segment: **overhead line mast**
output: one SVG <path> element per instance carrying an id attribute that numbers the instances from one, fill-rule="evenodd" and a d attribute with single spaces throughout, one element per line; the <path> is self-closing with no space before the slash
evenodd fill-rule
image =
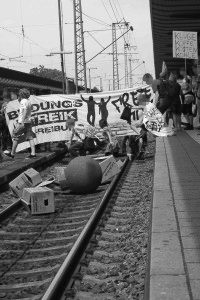
<path id="1" fill-rule="evenodd" d="M 78 93 L 78 86 L 83 86 L 86 93 L 87 91 L 87 83 L 86 70 L 85 53 L 84 42 L 83 31 L 82 10 L 81 4 L 81 0 L 75 0 L 73 1 L 74 9 L 74 28 L 75 58 L 75 77 L 76 93 Z"/>
<path id="2" fill-rule="evenodd" d="M 119 80 L 118 63 L 118 58 L 117 47 L 116 30 L 116 24 L 118 23 L 112 23 L 112 33 L 113 49 L 113 90 L 119 90 Z"/>
<path id="3" fill-rule="evenodd" d="M 128 29 L 129 23 L 125 22 L 120 22 L 118 23 L 112 23 L 112 32 L 113 54 L 113 90 L 118 90 L 119 88 L 119 79 L 118 60 L 117 43 L 116 32 L 116 25 L 120 26 L 121 25 L 125 25 L 127 28 Z M 124 48 L 125 66 L 125 87 L 129 86 L 128 85 L 128 74 L 127 55 L 127 49 L 128 45 L 125 41 Z M 133 30 L 131 26 L 130 29 L 131 30 Z M 127 31 L 126 33 L 129 31 L 129 30 Z M 124 32 L 123 36 L 125 34 Z"/>

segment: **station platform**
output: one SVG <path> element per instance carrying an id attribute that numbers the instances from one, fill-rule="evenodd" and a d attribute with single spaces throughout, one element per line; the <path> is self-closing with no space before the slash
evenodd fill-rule
<path id="1" fill-rule="evenodd" d="M 200 300 L 200 131 L 196 129 L 189 131 L 179 131 L 176 136 L 168 137 L 156 137 L 155 171 L 154 173 L 152 219 L 150 259 L 149 271 L 150 279 L 147 299 L 152 300 Z"/>

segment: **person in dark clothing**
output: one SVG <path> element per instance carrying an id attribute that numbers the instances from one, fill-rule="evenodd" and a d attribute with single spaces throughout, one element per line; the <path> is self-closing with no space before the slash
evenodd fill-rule
<path id="1" fill-rule="evenodd" d="M 164 114 L 171 105 L 172 103 L 172 98 L 169 94 L 168 90 L 169 84 L 169 80 L 164 78 L 161 72 L 160 76 L 159 83 L 157 87 L 158 92 L 159 96 L 159 100 L 156 106 L 161 113 Z"/>
<path id="2" fill-rule="evenodd" d="M 81 96 L 83 95 L 80 95 L 83 102 L 84 101 L 86 103 L 87 103 L 88 110 L 87 117 L 87 121 L 90 125 L 94 126 L 95 122 L 95 104 L 98 105 L 95 101 L 94 102 L 93 96 L 89 96 L 89 98 L 90 99 L 86 100 Z"/>
<path id="3" fill-rule="evenodd" d="M 185 130 L 193 130 L 193 118 L 192 105 L 195 101 L 195 95 L 192 90 L 192 81 L 190 77 L 188 75 L 183 81 L 181 88 L 182 109 L 182 113 L 183 113 L 188 123 L 187 128 L 186 126 Z"/>
<path id="4" fill-rule="evenodd" d="M 108 112 L 107 105 L 111 98 L 111 97 L 110 95 L 107 101 L 104 100 L 104 98 L 101 98 L 101 102 L 97 105 L 99 105 L 99 113 L 101 113 L 101 119 L 103 119 L 107 121 L 108 116 Z"/>
<path id="5" fill-rule="evenodd" d="M 12 139 L 9 130 L 8 125 L 6 121 L 5 113 L 6 111 L 6 107 L 10 99 L 5 99 L 2 104 L 0 112 L 1 116 L 0 115 L 1 121 L 0 131 L 1 137 L 1 148 L 2 150 L 5 154 L 10 152 L 12 148 Z"/>
<path id="6" fill-rule="evenodd" d="M 177 80 L 176 75 L 172 74 L 170 74 L 169 79 L 169 83 L 171 87 L 172 101 L 172 103 L 170 107 L 172 115 L 174 127 L 175 132 L 176 131 L 181 131 L 181 101 L 180 97 L 181 93 L 181 87 L 179 83 L 177 83 Z"/>

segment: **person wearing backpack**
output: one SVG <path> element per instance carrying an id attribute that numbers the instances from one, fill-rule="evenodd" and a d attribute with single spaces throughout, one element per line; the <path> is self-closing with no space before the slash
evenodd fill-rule
<path id="1" fill-rule="evenodd" d="M 182 108 L 182 112 L 186 119 L 188 123 L 187 127 L 183 129 L 188 130 L 193 130 L 193 118 L 192 105 L 195 101 L 195 95 L 192 90 L 192 81 L 191 77 L 187 76 L 186 79 L 185 77 L 181 86 L 181 90 Z"/>
<path id="2" fill-rule="evenodd" d="M 160 81 L 157 87 L 158 92 L 159 96 L 159 99 L 157 105 L 156 105 L 159 111 L 163 114 L 164 114 L 171 105 L 173 100 L 172 96 L 170 95 L 169 88 L 169 81 L 170 80 L 166 79 L 166 73 L 162 72 L 160 75 L 159 81 Z"/>

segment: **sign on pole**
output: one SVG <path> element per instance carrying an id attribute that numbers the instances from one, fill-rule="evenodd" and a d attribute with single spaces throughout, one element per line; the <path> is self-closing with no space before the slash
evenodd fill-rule
<path id="1" fill-rule="evenodd" d="M 173 31 L 173 57 L 176 58 L 194 59 L 198 59 L 197 37 L 197 32 L 177 31 Z"/>

